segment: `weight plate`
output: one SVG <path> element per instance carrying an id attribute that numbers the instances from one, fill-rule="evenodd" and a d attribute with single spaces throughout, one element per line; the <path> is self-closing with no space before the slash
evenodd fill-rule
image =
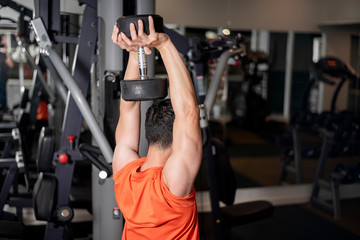
<path id="1" fill-rule="evenodd" d="M 121 81 L 121 92 L 122 98 L 126 101 L 145 101 L 158 99 L 165 98 L 168 93 L 168 82 L 166 78 L 156 78 L 158 79 L 135 80 L 125 80 Z"/>

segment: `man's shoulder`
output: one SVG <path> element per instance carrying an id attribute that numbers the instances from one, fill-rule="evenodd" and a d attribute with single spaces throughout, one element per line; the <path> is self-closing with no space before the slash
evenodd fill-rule
<path id="1" fill-rule="evenodd" d="M 141 158 L 139 158 L 135 160 L 133 160 L 127 163 L 116 172 L 114 173 L 113 178 L 114 180 L 120 177 L 120 176 L 128 173 L 142 165 L 142 164 L 145 160 L 145 157 Z"/>

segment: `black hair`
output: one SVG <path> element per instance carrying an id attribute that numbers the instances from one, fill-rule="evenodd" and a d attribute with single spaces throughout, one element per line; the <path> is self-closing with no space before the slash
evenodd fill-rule
<path id="1" fill-rule="evenodd" d="M 145 127 L 145 132 L 147 141 L 149 145 L 156 145 L 162 149 L 167 149 L 172 145 L 173 135 L 173 125 L 175 116 L 170 99 L 164 99 L 160 100 L 157 100 L 151 105 L 146 114 Z"/>

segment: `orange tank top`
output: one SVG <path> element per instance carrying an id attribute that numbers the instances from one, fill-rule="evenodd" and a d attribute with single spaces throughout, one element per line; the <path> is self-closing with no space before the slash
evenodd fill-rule
<path id="1" fill-rule="evenodd" d="M 167 187 L 162 178 L 162 171 L 163 167 L 155 167 L 147 169 L 141 172 L 137 171 L 144 162 L 146 158 L 141 158 L 128 164 L 114 175 L 115 186 L 114 188 L 116 201 L 125 219 L 125 223 L 123 231 L 122 239 L 138 240 L 145 239 L 170 239 L 199 240 L 198 215 L 195 199 L 195 188 L 188 196 L 182 197 L 178 197 L 172 194 Z"/>

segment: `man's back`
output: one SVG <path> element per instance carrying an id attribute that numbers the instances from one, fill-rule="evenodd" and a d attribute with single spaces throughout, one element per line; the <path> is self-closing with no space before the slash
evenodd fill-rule
<path id="1" fill-rule="evenodd" d="M 121 170 L 114 175 L 115 187 L 115 194 L 118 205 L 122 211 L 126 221 L 123 234 L 123 239 L 199 239 L 198 221 L 198 217 L 195 200 L 195 190 L 189 195 L 185 197 L 178 197 L 172 194 L 163 181 L 161 172 L 164 167 L 153 167 L 141 172 L 137 171 L 146 159 L 141 158 L 127 165 Z"/>

